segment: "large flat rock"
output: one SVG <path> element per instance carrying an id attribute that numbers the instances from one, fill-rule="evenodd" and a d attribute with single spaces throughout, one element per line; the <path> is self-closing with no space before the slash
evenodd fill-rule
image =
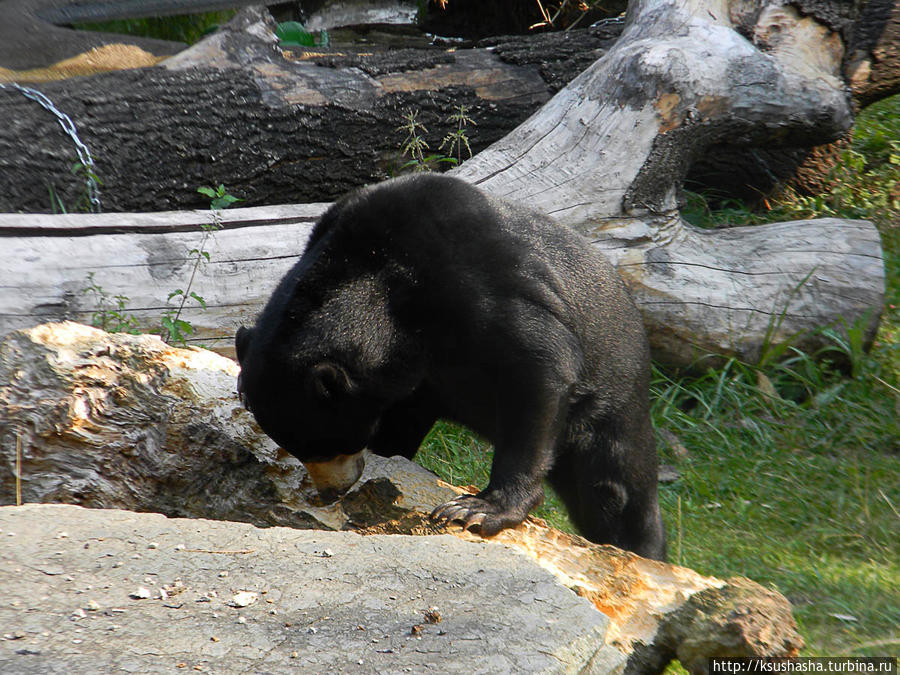
<path id="1" fill-rule="evenodd" d="M 0 672 L 26 674 L 109 672 L 322 673 L 392 673 L 609 672 L 623 667 L 625 656 L 603 644 L 609 619 L 526 556 L 498 543 L 465 541 L 453 536 L 414 537 L 297 530 L 280 527 L 262 529 L 242 523 L 176 518 L 117 510 L 97 510 L 68 505 L 25 505 L 0 508 L 0 631 Z M 236 594 L 251 592 L 252 605 L 234 607 Z M 132 598 L 141 588 L 149 592 L 149 598 Z"/>

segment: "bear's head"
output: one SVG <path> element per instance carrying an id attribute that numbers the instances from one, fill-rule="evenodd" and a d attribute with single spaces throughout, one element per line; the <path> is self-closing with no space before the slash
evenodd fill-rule
<path id="1" fill-rule="evenodd" d="M 273 348 L 264 341 L 254 340 L 257 330 L 240 327 L 235 338 L 236 351 L 241 370 L 238 380 L 238 393 L 244 406 L 252 413 L 262 430 L 282 448 L 303 462 L 322 498 L 331 501 L 351 487 L 358 479 L 365 465 L 364 449 L 377 424 L 378 417 L 373 411 L 376 407 L 344 366 L 331 360 L 307 360 L 296 354 Z"/>

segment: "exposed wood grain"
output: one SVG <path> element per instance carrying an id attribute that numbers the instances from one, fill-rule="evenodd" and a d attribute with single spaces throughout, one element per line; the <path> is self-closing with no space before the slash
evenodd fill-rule
<path id="1" fill-rule="evenodd" d="M 89 272 L 115 305 L 114 295 L 126 296 L 122 312 L 135 317 L 147 332 L 158 332 L 163 311 L 176 305 L 166 299 L 171 291 L 186 288 L 195 257 L 189 253 L 202 242 L 200 224 L 211 220 L 209 211 L 144 214 L 59 215 L 0 215 L 0 232 L 7 235 L 16 228 L 23 228 L 30 236 L 0 236 L 0 334 L 52 318 L 69 318 L 90 324 L 97 309 L 96 295 L 87 293 Z M 259 207 L 222 212 L 224 229 L 216 233 L 205 246 L 211 260 L 202 264 L 191 289 L 208 303 L 205 310 L 191 300 L 182 315 L 197 330 L 191 341 L 231 355 L 233 334 L 240 323 L 251 323 L 278 281 L 301 254 L 314 221 L 327 205 L 307 205 L 292 207 Z"/>

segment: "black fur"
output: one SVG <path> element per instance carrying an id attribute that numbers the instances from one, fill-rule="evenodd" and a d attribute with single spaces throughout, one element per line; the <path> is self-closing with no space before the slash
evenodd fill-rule
<path id="1" fill-rule="evenodd" d="M 428 174 L 401 178 L 351 193 L 322 216 L 299 263 L 283 278 L 252 330 L 240 329 L 235 342 L 242 369 L 239 390 L 265 432 L 302 461 L 322 461 L 367 447 L 379 454 L 412 457 L 437 418 L 459 421 L 493 442 L 495 449 L 489 485 L 476 497 L 464 497 L 437 508 L 434 515 L 479 526 L 485 536 L 519 523 L 543 498 L 542 480 L 547 477 L 566 503 L 571 519 L 587 539 L 626 548 L 648 557 L 664 558 L 665 538 L 657 501 L 657 462 L 648 404 L 649 355 L 642 319 L 615 271 L 582 237 L 535 212 L 493 198 L 460 180 Z"/>

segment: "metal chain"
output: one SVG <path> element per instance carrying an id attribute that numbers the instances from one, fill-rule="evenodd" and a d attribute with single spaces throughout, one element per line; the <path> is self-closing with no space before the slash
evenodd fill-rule
<path id="1" fill-rule="evenodd" d="M 40 91 L 14 83 L 6 84 L 0 83 L 0 89 L 15 89 L 27 98 L 38 103 L 56 117 L 64 132 L 69 135 L 74 142 L 79 161 L 86 171 L 86 191 L 92 213 L 101 213 L 101 206 L 99 194 L 99 186 L 95 176 L 93 158 L 87 146 L 82 142 L 77 133 L 76 127 L 70 117 L 56 108 L 49 98 Z"/>

